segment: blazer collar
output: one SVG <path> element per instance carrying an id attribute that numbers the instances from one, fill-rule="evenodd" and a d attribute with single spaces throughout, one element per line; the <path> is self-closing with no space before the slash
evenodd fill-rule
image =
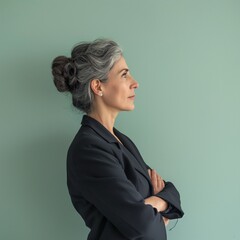
<path id="1" fill-rule="evenodd" d="M 90 127 L 97 133 L 107 141 L 107 142 L 112 143 L 119 143 L 117 139 L 113 136 L 109 130 L 105 128 L 102 124 L 93 118 L 87 115 L 84 115 L 81 123 L 83 126 L 86 125 Z M 115 132 L 115 127 L 114 130 Z"/>

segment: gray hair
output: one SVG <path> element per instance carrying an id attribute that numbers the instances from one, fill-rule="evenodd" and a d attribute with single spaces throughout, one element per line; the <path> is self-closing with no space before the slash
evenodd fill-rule
<path id="1" fill-rule="evenodd" d="M 103 82 L 107 81 L 108 74 L 111 69 L 115 63 L 122 55 L 122 51 L 118 44 L 112 40 L 104 39 L 97 39 L 92 42 L 83 42 L 78 44 L 72 49 L 71 58 L 68 58 L 64 56 L 59 56 L 54 59 L 52 63 L 52 68 L 53 80 L 58 91 L 63 92 L 71 92 L 72 96 L 72 102 L 75 107 L 88 114 L 91 111 L 92 103 L 94 99 L 94 95 L 91 89 L 90 84 L 93 79 L 98 79 Z"/>

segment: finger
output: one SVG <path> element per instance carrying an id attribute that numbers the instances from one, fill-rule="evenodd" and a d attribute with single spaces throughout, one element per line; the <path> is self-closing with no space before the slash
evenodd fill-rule
<path id="1" fill-rule="evenodd" d="M 152 179 L 155 181 L 156 184 L 157 179 L 157 175 L 156 170 L 152 169 L 151 174 Z"/>
<path id="2" fill-rule="evenodd" d="M 157 181 L 158 185 L 157 186 L 159 191 L 161 191 L 165 186 L 165 184 L 163 180 L 160 175 L 157 174 Z"/>
<path id="3" fill-rule="evenodd" d="M 157 175 L 155 170 L 153 169 L 151 172 L 151 176 L 152 184 L 155 191 L 157 188 L 158 183 L 157 182 Z"/>
<path id="4" fill-rule="evenodd" d="M 160 176 L 161 175 L 157 175 L 157 187 L 160 188 L 162 187 L 162 180 Z"/>
<path id="5" fill-rule="evenodd" d="M 163 189 L 165 187 L 165 183 L 161 176 L 160 176 Z"/>
<path id="6" fill-rule="evenodd" d="M 151 169 L 148 169 L 148 173 L 151 179 Z"/>

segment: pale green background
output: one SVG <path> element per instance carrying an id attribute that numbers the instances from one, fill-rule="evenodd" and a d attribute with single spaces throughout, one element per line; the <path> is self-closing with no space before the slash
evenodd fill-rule
<path id="1" fill-rule="evenodd" d="M 114 39 L 123 47 L 126 59 L 134 77 L 138 80 L 140 87 L 137 91 L 136 108 L 133 112 L 120 114 L 115 126 L 134 140 L 147 163 L 158 171 L 165 179 L 173 181 L 181 193 L 183 208 L 186 214 L 178 223 L 175 229 L 168 233 L 168 240 L 240 240 L 239 216 L 240 212 L 240 93 L 240 0 L 206 0 L 202 1 L 178 0 L 127 0 L 79 0 L 73 1 L 51 0 L 31 1 L 6 0 L 0 2 L 0 56 L 1 66 L 0 105 L 1 109 L 0 128 L 0 165 L 0 239 L 7 240 L 85 240 L 88 232 L 82 220 L 71 204 L 66 185 L 66 152 L 73 137 L 80 125 L 81 114 L 72 107 L 70 96 L 58 93 L 53 84 L 50 72 L 50 65 L 53 58 L 61 54 L 69 55 L 73 44 L 83 40 L 93 40 L 99 37 L 106 37 Z"/>

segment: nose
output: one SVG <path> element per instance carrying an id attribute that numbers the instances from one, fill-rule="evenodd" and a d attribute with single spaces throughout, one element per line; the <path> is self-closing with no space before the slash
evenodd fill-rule
<path id="1" fill-rule="evenodd" d="M 139 86 L 138 82 L 132 77 L 132 81 L 131 88 L 137 89 Z"/>

